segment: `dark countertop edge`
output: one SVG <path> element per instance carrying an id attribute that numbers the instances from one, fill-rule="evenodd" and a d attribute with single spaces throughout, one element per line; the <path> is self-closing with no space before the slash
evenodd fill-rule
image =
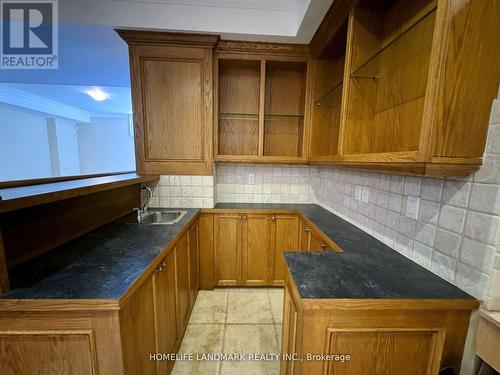
<path id="1" fill-rule="evenodd" d="M 135 173 L 124 174 L 78 179 L 33 185 L 24 186 L 0 189 L 0 213 L 3 213 L 15 210 L 75 197 L 131 185 L 159 180 L 159 175 L 139 175 Z"/>

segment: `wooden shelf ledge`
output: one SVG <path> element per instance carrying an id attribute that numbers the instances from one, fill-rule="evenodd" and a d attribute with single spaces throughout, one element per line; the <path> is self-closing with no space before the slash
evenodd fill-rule
<path id="1" fill-rule="evenodd" d="M 158 180 L 159 175 L 139 175 L 135 173 L 113 175 L 64 181 L 0 189 L 0 213 L 2 213 L 52 202 L 117 188 L 132 185 Z"/>

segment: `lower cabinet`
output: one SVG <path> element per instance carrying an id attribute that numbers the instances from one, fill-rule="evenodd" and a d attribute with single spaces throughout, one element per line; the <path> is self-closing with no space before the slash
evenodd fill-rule
<path id="1" fill-rule="evenodd" d="M 199 229 L 198 222 L 195 222 L 190 228 L 188 232 L 189 259 L 189 277 L 190 281 L 189 294 L 190 305 L 193 305 L 196 299 L 198 292 L 200 284 L 199 255 Z"/>
<path id="2" fill-rule="evenodd" d="M 286 267 L 283 256 L 284 251 L 300 251 L 299 242 L 299 217 L 296 215 L 272 215 L 272 242 L 271 275 L 270 284 L 274 286 L 283 286 L 285 277 Z"/>
<path id="3" fill-rule="evenodd" d="M 215 254 L 214 265 L 215 269 L 214 276 L 214 285 L 219 286 L 282 286 L 284 282 L 285 266 L 282 253 L 286 251 L 299 250 L 299 220 L 298 215 L 279 215 L 251 213 L 214 214 L 214 240 Z"/>
<path id="4" fill-rule="evenodd" d="M 153 276 L 153 296 L 154 300 L 156 343 L 156 353 L 173 353 L 177 344 L 179 344 L 179 336 L 177 332 L 176 303 L 176 272 L 175 251 L 171 251 L 160 264 Z M 166 374 L 173 368 L 174 361 L 156 361 L 158 374 Z"/>
<path id="5" fill-rule="evenodd" d="M 291 277 L 287 273 L 283 321 L 281 375 L 338 374 L 362 374 L 407 375 L 438 374 L 442 368 L 451 367 L 457 375 L 460 371 L 461 360 L 471 311 L 478 305 L 473 300 L 390 300 L 378 299 L 360 304 L 360 300 L 330 299 L 302 299 Z M 285 355 L 296 354 L 295 358 Z"/>
<path id="6" fill-rule="evenodd" d="M 176 294 L 177 316 L 177 332 L 178 338 L 182 338 L 186 326 L 189 318 L 190 308 L 190 285 L 189 268 L 190 270 L 189 259 L 188 235 L 184 234 L 177 243 L 175 248 L 176 280 Z"/>
<path id="7" fill-rule="evenodd" d="M 270 279 L 271 229 L 272 222 L 270 216 L 265 214 L 244 214 L 240 223 L 242 235 L 240 239 L 242 260 L 242 286 L 265 286 L 269 285 Z"/>
<path id="8" fill-rule="evenodd" d="M 214 284 L 217 286 L 236 286 L 241 285 L 241 242 L 242 230 L 241 225 L 242 215 L 236 214 L 218 214 L 214 216 Z"/>

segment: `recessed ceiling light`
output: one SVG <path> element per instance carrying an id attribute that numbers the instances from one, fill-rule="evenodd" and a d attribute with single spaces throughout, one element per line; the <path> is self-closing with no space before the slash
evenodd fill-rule
<path id="1" fill-rule="evenodd" d="M 99 88 L 94 88 L 96 89 L 91 89 L 84 92 L 91 97 L 93 99 L 97 101 L 102 101 L 106 100 L 110 98 L 110 95 Z"/>

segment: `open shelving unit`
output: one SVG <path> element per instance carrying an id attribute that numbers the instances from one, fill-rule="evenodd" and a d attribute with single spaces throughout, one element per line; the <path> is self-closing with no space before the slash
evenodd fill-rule
<path id="1" fill-rule="evenodd" d="M 254 60 L 249 56 L 231 55 L 217 57 L 218 79 L 217 89 L 218 95 L 218 107 L 216 112 L 217 134 L 216 161 L 255 162 L 304 162 L 304 137 L 306 98 L 307 57 L 290 59 L 280 57 L 275 60 L 269 57 L 257 56 Z"/>
<path id="2" fill-rule="evenodd" d="M 375 5 L 372 1 L 363 0 L 358 3 L 353 12 L 351 40 L 351 52 L 347 77 L 348 84 L 346 99 L 346 115 L 342 138 L 343 155 L 398 153 L 405 153 L 408 158 L 416 158 L 419 144 L 428 80 L 437 6 L 435 1 L 421 0 L 410 2 L 399 0 L 384 1 Z"/>
<path id="3" fill-rule="evenodd" d="M 334 37 L 322 56 L 314 62 L 314 80 L 313 95 L 314 105 L 312 109 L 311 139 L 309 153 L 309 159 L 313 161 L 320 161 L 337 160 L 339 152 L 339 139 L 343 90 L 344 69 L 346 52 L 347 28 L 347 20 L 346 18 L 336 31 Z"/>
<path id="4" fill-rule="evenodd" d="M 218 104 L 219 114 L 219 136 L 218 153 L 225 155 L 258 155 L 260 79 L 260 70 L 261 62 L 257 60 L 228 60 L 219 60 L 219 100 Z"/>

